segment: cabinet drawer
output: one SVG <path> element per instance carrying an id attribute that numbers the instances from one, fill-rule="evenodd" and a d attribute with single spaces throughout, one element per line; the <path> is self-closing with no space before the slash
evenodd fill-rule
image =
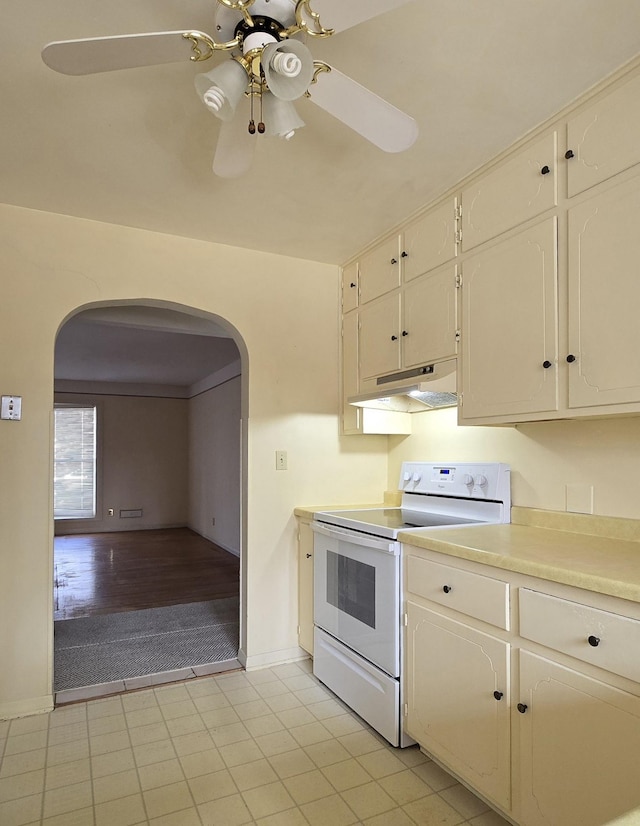
<path id="1" fill-rule="evenodd" d="M 621 676 L 640 681 L 640 659 L 633 654 L 640 649 L 640 621 L 560 598 L 521 588 L 519 592 L 520 635 L 526 638 Z"/>
<path id="2" fill-rule="evenodd" d="M 509 608 L 508 583 L 488 577 L 409 555 L 406 561 L 407 591 L 431 601 L 450 608 L 503 629 L 509 630 Z"/>
<path id="3" fill-rule="evenodd" d="M 466 251 L 541 214 L 557 204 L 556 157 L 556 132 L 544 136 L 482 177 L 474 184 L 464 189 L 462 193 L 462 247 Z"/>

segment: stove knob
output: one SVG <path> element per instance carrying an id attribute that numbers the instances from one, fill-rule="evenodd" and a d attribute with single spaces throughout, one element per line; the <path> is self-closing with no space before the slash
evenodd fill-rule
<path id="1" fill-rule="evenodd" d="M 409 482 L 411 478 L 411 474 L 409 472 L 405 472 L 403 476 L 403 479 L 404 483 L 408 483 Z"/>
<path id="2" fill-rule="evenodd" d="M 485 486 L 489 483 L 485 475 L 480 474 L 475 477 L 475 485 L 481 487 Z"/>
<path id="3" fill-rule="evenodd" d="M 422 475 L 419 473 L 414 473 L 413 476 L 413 482 L 416 483 L 420 482 Z"/>
<path id="4" fill-rule="evenodd" d="M 462 480 L 464 485 L 471 486 L 474 484 L 474 480 L 472 476 L 469 474 L 465 474 Z"/>

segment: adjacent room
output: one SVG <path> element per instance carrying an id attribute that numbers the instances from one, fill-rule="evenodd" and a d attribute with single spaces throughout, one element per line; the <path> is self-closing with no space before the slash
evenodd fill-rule
<path id="1" fill-rule="evenodd" d="M 222 325 L 174 311 L 132 305 L 107 307 L 81 312 L 65 323 L 57 338 L 55 362 L 54 455 L 54 689 L 59 703 L 238 667 L 240 514 L 240 353 Z"/>

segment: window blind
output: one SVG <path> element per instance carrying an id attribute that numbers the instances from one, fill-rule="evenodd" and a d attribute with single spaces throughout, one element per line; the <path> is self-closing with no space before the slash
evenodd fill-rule
<path id="1" fill-rule="evenodd" d="M 54 408 L 54 518 L 61 519 L 94 518 L 96 513 L 96 407 L 81 407 L 61 405 Z"/>

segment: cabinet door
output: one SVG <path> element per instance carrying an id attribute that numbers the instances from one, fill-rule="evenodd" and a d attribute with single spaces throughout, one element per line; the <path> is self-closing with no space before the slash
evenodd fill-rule
<path id="1" fill-rule="evenodd" d="M 631 695 L 548 660 L 524 651 L 520 655 L 521 676 L 520 697 L 526 708 L 522 714 L 516 713 L 520 727 L 520 742 L 522 823 L 528 826 L 603 826 L 619 816 L 637 810 L 640 806 L 639 762 L 640 758 L 640 698 Z"/>
<path id="2" fill-rule="evenodd" d="M 405 723 L 406 731 L 423 747 L 478 790 L 505 810 L 510 810 L 510 731 L 508 667 L 509 659 L 509 644 L 408 601 L 407 605 L 406 656 L 406 696 L 408 711 Z"/>
<path id="3" fill-rule="evenodd" d="M 456 199 L 449 199 L 404 228 L 402 249 L 403 275 L 405 283 L 453 259 L 456 254 L 456 242 L 455 238 L 456 222 L 455 212 L 456 208 Z"/>
<path id="4" fill-rule="evenodd" d="M 515 416 L 542 411 L 555 411 L 558 406 L 557 345 L 557 234 L 555 217 L 496 245 L 464 262 L 462 296 L 462 420 L 504 415 Z"/>
<path id="5" fill-rule="evenodd" d="M 449 265 L 432 273 L 428 273 L 406 285 L 403 292 L 402 355 L 403 366 L 408 367 L 440 360 L 455 355 L 457 351 L 456 335 L 457 323 L 456 307 L 457 303 L 456 272 L 456 265 Z"/>
<path id="6" fill-rule="evenodd" d="M 359 263 L 360 281 L 360 303 L 366 303 L 400 286 L 401 274 L 399 236 L 394 236 L 372 250 L 361 258 Z"/>
<path id="7" fill-rule="evenodd" d="M 569 406 L 573 408 L 621 403 L 640 402 L 640 327 L 638 323 L 640 296 L 639 262 L 640 258 L 640 233 L 637 228 L 640 211 L 640 177 L 635 177 L 584 202 L 569 211 L 569 354 L 575 357 L 575 361 L 567 365 L 569 376 Z"/>
<path id="8" fill-rule="evenodd" d="M 360 359 L 360 378 L 365 379 L 394 372 L 400 368 L 401 343 L 400 316 L 400 296 L 398 292 L 360 309 L 359 361 Z"/>
<path id="9" fill-rule="evenodd" d="M 556 132 L 544 136 L 500 164 L 462 191 L 462 248 L 466 251 L 538 215 L 557 204 L 556 151 Z"/>
<path id="10" fill-rule="evenodd" d="M 342 279 L 342 312 L 346 313 L 356 308 L 358 304 L 358 283 L 359 275 L 357 262 L 351 264 L 343 270 Z"/>
<path id="11" fill-rule="evenodd" d="M 346 434 L 358 433 L 360 424 L 360 409 L 347 403 L 347 399 L 357 394 L 359 389 L 358 356 L 358 312 L 353 312 L 343 317 L 342 336 L 342 432 Z"/>
<path id="12" fill-rule="evenodd" d="M 314 605 L 313 598 L 313 532 L 309 522 L 300 520 L 298 524 L 298 603 L 299 609 L 298 630 L 299 646 L 313 656 L 314 623 L 313 618 Z"/>
<path id="13" fill-rule="evenodd" d="M 618 88 L 604 96 L 568 121 L 568 147 L 574 155 L 568 161 L 568 193 L 570 197 L 640 162 L 640 108 L 638 104 L 640 97 L 640 77 L 636 76 Z"/>

